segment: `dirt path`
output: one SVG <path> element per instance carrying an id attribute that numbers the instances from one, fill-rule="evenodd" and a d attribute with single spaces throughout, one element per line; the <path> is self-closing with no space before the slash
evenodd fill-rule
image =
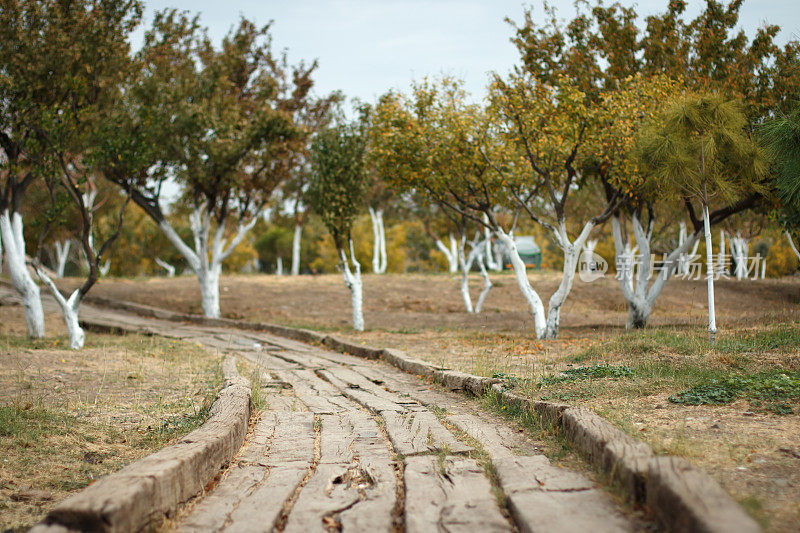
<path id="1" fill-rule="evenodd" d="M 240 453 L 210 491 L 189 504 L 173 524 L 178 531 L 421 531 L 634 531 L 642 527 L 620 510 L 608 494 L 584 475 L 553 464 L 540 453 L 536 443 L 502 419 L 481 410 L 475 401 L 442 390 L 381 362 L 365 360 L 266 334 L 153 320 L 86 305 L 81 310 L 82 319 L 97 326 L 133 330 L 184 339 L 235 354 L 254 363 L 262 374 L 262 394 L 267 406 L 256 421 Z"/>

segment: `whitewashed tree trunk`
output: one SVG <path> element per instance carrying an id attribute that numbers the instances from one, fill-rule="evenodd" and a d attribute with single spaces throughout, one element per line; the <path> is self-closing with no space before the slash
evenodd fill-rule
<path id="1" fill-rule="evenodd" d="M 716 327 L 715 312 L 714 289 L 714 273 L 712 241 L 710 228 L 709 213 L 708 207 L 705 203 L 703 206 L 703 218 L 706 248 L 707 270 L 708 313 L 709 315 L 709 326 L 708 328 L 711 342 L 715 342 Z M 722 245 L 719 252 L 724 255 L 724 248 Z M 721 233 L 721 239 L 724 239 L 722 232 Z"/>
<path id="2" fill-rule="evenodd" d="M 48 288 L 61 309 L 62 313 L 68 332 L 70 340 L 70 349 L 77 350 L 83 348 L 85 343 L 85 334 L 79 323 L 79 310 L 81 303 L 81 298 L 80 289 L 76 289 L 68 298 L 65 298 L 45 271 L 37 266 L 33 266 L 37 275 Z"/>
<path id="3" fill-rule="evenodd" d="M 373 273 L 379 274 L 380 268 L 380 238 L 376 211 L 373 207 L 369 206 L 368 209 L 371 218 L 373 237 L 373 244 L 372 265 Z"/>
<path id="4" fill-rule="evenodd" d="M 33 338 L 43 338 L 45 334 L 44 319 L 39 287 L 33 279 L 26 265 L 25 246 L 22 217 L 18 212 L 10 213 L 9 209 L 4 209 L 0 215 L 0 234 L 4 247 L 6 263 L 12 284 L 22 299 L 28 335 Z"/>
<path id="5" fill-rule="evenodd" d="M 492 248 L 492 241 L 491 232 L 488 226 L 489 219 L 487 214 L 483 213 L 483 220 L 486 225 L 484 228 L 484 242 L 485 250 L 484 255 L 486 268 L 496 271 L 502 270 L 502 263 L 497 261 Z"/>
<path id="6" fill-rule="evenodd" d="M 378 217 L 379 239 L 380 244 L 379 249 L 380 260 L 379 271 L 380 274 L 386 273 L 388 266 L 388 259 L 386 247 L 385 225 L 383 218 L 383 210 L 377 210 Z"/>
<path id="7" fill-rule="evenodd" d="M 219 284 L 219 278 L 221 271 L 221 264 L 216 264 L 211 266 L 207 270 L 197 273 L 201 294 L 201 303 L 204 316 L 211 318 L 219 318 L 221 313 L 220 307 Z"/>
<path id="8" fill-rule="evenodd" d="M 58 278 L 63 278 L 66 266 L 68 261 L 72 242 L 68 238 L 63 241 L 56 241 L 55 244 L 56 258 L 55 271 Z"/>
<path id="9" fill-rule="evenodd" d="M 790 247 L 799 260 L 800 260 L 800 250 L 798 250 L 798 248 L 795 244 L 790 232 L 786 229 L 785 234 L 785 235 L 789 243 Z"/>
<path id="10" fill-rule="evenodd" d="M 738 280 L 743 280 L 747 278 L 748 270 L 747 264 L 749 252 L 749 239 L 742 237 L 739 231 L 736 236 L 729 239 L 731 246 L 731 255 L 735 265 L 735 275 Z"/>
<path id="11" fill-rule="evenodd" d="M 699 244 L 699 239 L 694 239 L 693 247 L 690 253 L 688 252 L 683 253 L 678 257 L 677 264 L 677 272 L 682 275 L 690 275 L 690 266 L 693 259 L 696 255 Z M 689 235 L 687 231 L 685 222 L 681 220 L 680 227 L 678 245 L 681 248 L 689 237 Z"/>
<path id="12" fill-rule="evenodd" d="M 560 320 L 560 311 L 572 287 L 581 251 L 594 225 L 593 221 L 587 222 L 579 235 L 574 242 L 570 242 L 564 221 L 560 221 L 559 225 L 554 230 L 556 241 L 563 251 L 564 263 L 562 273 L 562 279 L 557 290 L 551 297 L 548 305 L 546 330 L 543 339 L 555 339 L 558 335 Z"/>
<path id="13" fill-rule="evenodd" d="M 761 263 L 761 270 L 760 277 L 762 280 L 765 279 L 766 269 L 766 265 L 767 261 L 766 257 L 764 257 Z"/>
<path id="14" fill-rule="evenodd" d="M 90 248 L 94 251 L 93 228 L 93 215 L 94 205 L 93 205 L 97 195 L 97 192 L 94 188 L 82 195 L 83 202 L 89 215 L 89 223 L 90 229 L 88 237 L 88 243 Z M 86 256 L 86 252 L 81 247 L 81 255 L 84 268 L 88 271 L 90 268 L 89 263 L 90 259 Z"/>
<path id="15" fill-rule="evenodd" d="M 283 266 L 282 257 L 279 256 L 276 261 L 276 275 L 281 276 L 283 275 Z"/>
<path id="16" fill-rule="evenodd" d="M 109 259 L 104 262 L 104 264 L 99 266 L 99 273 L 101 277 L 103 277 L 107 276 L 110 270 L 110 259 Z"/>
<path id="17" fill-rule="evenodd" d="M 479 254 L 477 261 L 481 275 L 484 281 L 484 285 L 475 305 L 474 312 L 475 314 L 479 314 L 482 308 L 483 304 L 493 285 L 489 277 L 485 264 L 483 255 Z"/>
<path id="18" fill-rule="evenodd" d="M 458 262 L 456 242 L 451 233 L 450 238 L 451 247 L 449 249 L 440 238 L 435 241 L 438 250 L 444 254 L 448 262 L 448 269 L 451 274 L 458 272 Z"/>
<path id="19" fill-rule="evenodd" d="M 292 246 L 292 254 L 291 275 L 295 276 L 299 275 L 300 269 L 301 252 L 302 224 L 295 224 Z"/>
<path id="20" fill-rule="evenodd" d="M 521 293 L 529 305 L 534 319 L 534 328 L 538 339 L 544 338 L 546 327 L 546 317 L 543 303 L 537 292 L 533 289 L 527 276 L 526 268 L 524 263 L 520 257 L 513 237 L 498 227 L 495 231 L 498 237 L 505 247 L 508 253 L 515 275 L 516 280 Z"/>
<path id="21" fill-rule="evenodd" d="M 493 246 L 493 250 L 495 263 L 499 271 L 502 271 L 504 267 L 503 261 L 505 248 L 501 245 Z"/>
<path id="22" fill-rule="evenodd" d="M 632 224 L 636 246 L 631 248 L 631 243 L 625 242 L 618 216 L 612 217 L 612 231 L 615 247 L 615 259 L 618 265 L 633 265 L 631 251 L 635 254 L 636 250 L 640 251 L 641 261 L 636 270 L 631 270 L 617 276 L 623 296 L 628 304 L 627 328 L 641 328 L 646 326 L 655 304 L 671 276 L 680 268 L 680 258 L 692 248 L 696 251 L 699 234 L 687 234 L 683 240 L 665 259 L 666 268 L 661 271 L 650 284 L 651 249 L 650 242 L 652 235 L 652 223 L 646 231 L 635 213 L 632 217 Z M 687 264 L 686 273 L 690 270 Z"/>
<path id="23" fill-rule="evenodd" d="M 353 272 L 350 268 L 345 250 L 339 248 L 340 266 L 345 284 L 350 291 L 353 321 L 353 328 L 357 331 L 364 331 L 363 302 L 363 288 L 361 276 L 361 267 L 355 256 L 352 241 L 351 239 L 350 244 L 350 253 L 353 264 Z"/>
<path id="24" fill-rule="evenodd" d="M 370 206 L 369 211 L 372 223 L 373 237 L 373 252 L 372 261 L 373 273 L 378 274 L 382 274 L 386 272 L 387 266 L 387 260 L 385 236 L 385 229 L 383 219 L 383 209 L 375 209 Z"/>
<path id="25" fill-rule="evenodd" d="M 190 224 L 194 240 L 194 249 L 186 244 L 175 231 L 165 218 L 159 224 L 160 229 L 186 260 L 190 269 L 194 272 L 198 279 L 200 287 L 202 308 L 205 316 L 211 318 L 219 318 L 220 314 L 219 293 L 219 278 L 224 260 L 228 257 L 257 222 L 260 213 L 254 213 L 249 223 L 240 223 L 234 236 L 229 240 L 225 240 L 225 220 L 218 224 L 211 242 L 209 242 L 212 222 L 211 212 L 202 204 L 190 214 Z"/>
<path id="26" fill-rule="evenodd" d="M 156 257 L 155 259 L 155 263 L 165 269 L 167 273 L 167 277 L 172 278 L 175 274 L 175 267 L 167 263 L 160 258 Z"/>
<path id="27" fill-rule="evenodd" d="M 470 268 L 467 265 L 464 248 L 465 248 L 466 239 L 463 235 L 459 243 L 458 252 L 458 257 L 461 273 L 462 273 L 460 287 L 462 297 L 467 313 L 473 313 L 473 308 L 471 298 L 469 291 L 468 277 Z"/>
<path id="28" fill-rule="evenodd" d="M 725 258 L 726 254 L 725 237 L 724 230 L 720 228 L 720 234 L 719 253 L 717 257 L 717 272 L 722 273 L 725 267 Z"/>
<path id="29" fill-rule="evenodd" d="M 590 261 L 594 255 L 596 247 L 599 241 L 596 239 L 587 239 L 583 247 L 583 251 L 589 259 Z"/>

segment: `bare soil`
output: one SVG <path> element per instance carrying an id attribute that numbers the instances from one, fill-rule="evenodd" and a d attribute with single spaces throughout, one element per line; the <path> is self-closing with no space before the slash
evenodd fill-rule
<path id="1" fill-rule="evenodd" d="M 364 306 L 367 328 L 372 330 L 399 331 L 445 328 L 531 333 L 532 319 L 511 273 L 492 274 L 494 286 L 480 315 L 467 315 L 460 299 L 457 279 L 451 276 L 410 274 L 364 275 Z M 222 314 L 228 317 L 298 325 L 323 330 L 347 330 L 350 323 L 349 296 L 339 275 L 292 276 L 240 275 L 223 277 L 220 285 Z M 800 309 L 800 280 L 788 278 L 751 281 L 719 280 L 717 284 L 717 321 L 720 329 L 757 324 L 765 320 L 776 321 L 796 320 Z M 615 279 L 607 278 L 590 283 L 577 281 L 562 311 L 562 338 L 576 338 L 599 330 L 612 331 L 624 328 L 627 310 Z M 174 278 L 128 279 L 102 280 L 91 294 L 127 300 L 192 313 L 201 313 L 199 288 L 193 276 Z M 706 318 L 706 282 L 673 279 L 658 301 L 651 325 L 695 326 L 705 324 Z M 532 284 L 546 302 L 557 287 L 560 277 L 557 273 L 543 271 L 529 274 Z M 476 276 L 472 281 L 473 297 L 477 297 L 481 282 Z"/>
<path id="2" fill-rule="evenodd" d="M 221 281 L 221 303 L 224 316 L 332 331 L 370 345 L 403 349 L 431 362 L 486 375 L 501 372 L 535 380 L 581 363 L 633 364 L 645 360 L 678 369 L 685 365 L 715 371 L 738 371 L 745 360 L 747 369 L 800 369 L 800 345 L 736 356 L 723 355 L 701 346 L 688 357 L 665 345 L 636 353 L 609 349 L 612 340 L 623 334 L 627 309 L 613 277 L 585 284 L 578 280 L 563 310 L 559 341 L 538 341 L 533 333 L 531 316 L 510 273 L 493 274 L 494 285 L 481 315 L 467 315 L 460 300 L 457 278 L 445 275 L 364 275 L 366 333 L 355 333 L 350 327 L 349 296 L 339 275 L 280 277 L 260 275 L 226 276 Z M 752 408 L 746 400 L 718 406 L 678 406 L 667 399 L 690 384 L 691 378 L 660 379 L 639 376 L 624 380 L 595 380 L 525 392 L 542 397 L 547 394 L 569 403 L 590 406 L 628 432 L 650 443 L 657 451 L 685 456 L 706 470 L 771 531 L 797 531 L 800 527 L 800 422 L 798 414 L 780 415 Z M 780 322 L 794 329 L 800 316 L 800 281 L 796 278 L 752 281 L 721 280 L 716 284 L 719 337 L 750 334 Z M 199 292 L 194 277 L 140 280 L 103 280 L 92 293 L 190 313 L 200 313 Z M 650 327 L 676 336 L 686 333 L 701 336 L 707 324 L 705 281 L 672 280 L 657 303 Z M 529 275 L 545 303 L 558 284 L 558 273 L 539 272 Z M 475 297 L 481 288 L 476 277 L 472 286 Z"/>

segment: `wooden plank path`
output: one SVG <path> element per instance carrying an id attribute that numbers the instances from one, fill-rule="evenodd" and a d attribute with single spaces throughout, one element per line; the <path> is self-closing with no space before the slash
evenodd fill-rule
<path id="1" fill-rule="evenodd" d="M 337 531 L 368 532 L 394 531 L 425 532 L 519 531 L 526 532 L 618 532 L 638 530 L 642 526 L 624 514 L 607 493 L 583 475 L 551 464 L 532 440 L 503 419 L 480 410 L 476 401 L 441 389 L 379 361 L 370 361 L 263 333 L 164 321 L 83 305 L 80 319 L 94 326 L 180 338 L 247 359 L 262 370 L 263 395 L 268 409 L 259 414 L 240 453 L 207 492 L 187 504 L 171 524 L 180 532 L 238 532 L 281 531 L 306 533 Z M 56 304 L 45 298 L 47 310 Z"/>

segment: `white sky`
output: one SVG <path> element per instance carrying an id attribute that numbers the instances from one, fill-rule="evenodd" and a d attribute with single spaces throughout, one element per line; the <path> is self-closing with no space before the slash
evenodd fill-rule
<path id="1" fill-rule="evenodd" d="M 261 25 L 273 20 L 274 45 L 278 49 L 287 48 L 292 62 L 319 59 L 319 67 L 316 73 L 316 92 L 321 95 L 338 89 L 348 96 L 370 101 L 391 88 L 405 90 L 412 79 L 445 73 L 462 78 L 469 92 L 482 96 L 489 71 L 507 72 L 517 60 L 517 52 L 509 40 L 513 33 L 504 16 L 520 22 L 525 2 L 513 0 L 209 0 L 147 0 L 146 27 L 151 22 L 154 11 L 170 7 L 201 13 L 201 22 L 216 42 L 243 16 Z M 741 13 L 740 24 L 750 36 L 765 22 L 780 24 L 783 30 L 779 36 L 779 43 L 800 38 L 800 6 L 797 0 L 746 0 Z M 668 0 L 620 1 L 625 5 L 636 5 L 640 17 L 663 11 Z M 550 0 L 562 18 L 571 18 L 574 13 L 573 0 Z M 688 17 L 693 18 L 706 3 L 701 0 L 689 0 Z M 140 46 L 142 29 L 134 36 L 134 47 Z M 541 4 L 538 0 L 532 3 L 541 14 Z"/>

